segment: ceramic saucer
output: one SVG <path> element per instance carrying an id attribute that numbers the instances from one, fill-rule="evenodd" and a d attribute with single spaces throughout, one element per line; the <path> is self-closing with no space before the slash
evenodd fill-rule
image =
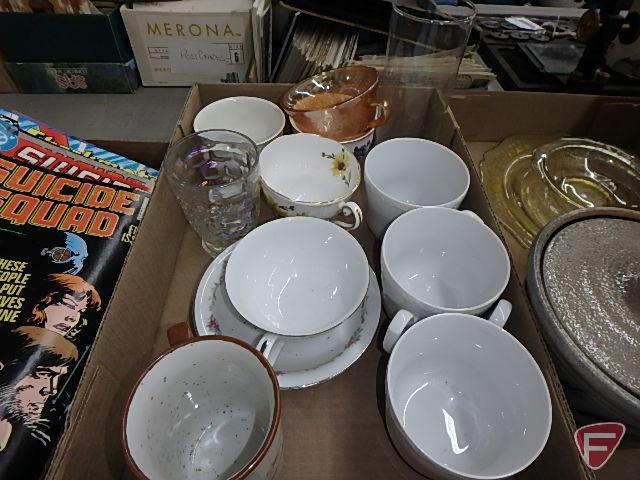
<path id="1" fill-rule="evenodd" d="M 303 348 L 304 355 L 296 348 L 296 344 L 287 342 L 274 365 L 281 389 L 299 389 L 309 387 L 330 380 L 344 371 L 358 359 L 370 344 L 378 327 L 381 309 L 380 291 L 374 272 L 370 269 L 369 287 L 362 306 L 355 314 L 360 316 L 359 325 L 354 331 L 350 338 L 345 338 L 343 350 L 333 352 L 322 351 L 311 348 Z M 235 245 L 232 245 L 215 258 L 205 272 L 199 284 L 194 304 L 194 330 L 197 335 L 225 335 L 241 339 L 254 345 L 265 332 L 248 322 L 236 311 L 228 297 L 224 281 L 227 261 Z M 303 339 L 297 345 L 302 345 Z"/>

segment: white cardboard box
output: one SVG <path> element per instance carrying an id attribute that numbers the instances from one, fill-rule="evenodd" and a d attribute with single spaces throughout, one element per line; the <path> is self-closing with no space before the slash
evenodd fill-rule
<path id="1" fill-rule="evenodd" d="M 246 82 L 254 59 L 252 23 L 252 0 L 184 0 L 157 3 L 147 3 L 133 4 L 133 8 L 121 7 L 121 14 L 132 46 L 143 84 L 147 86 L 189 86 L 197 83 Z"/>

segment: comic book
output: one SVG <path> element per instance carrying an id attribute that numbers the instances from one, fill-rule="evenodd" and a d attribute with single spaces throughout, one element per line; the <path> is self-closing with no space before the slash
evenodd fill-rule
<path id="1" fill-rule="evenodd" d="M 146 169 L 132 168 L 135 173 L 101 163 L 70 151 L 53 144 L 40 145 L 5 117 L 0 122 L 0 479 L 37 479 L 42 477 L 61 434 L 85 365 L 126 257 L 148 203 L 155 179 L 154 175 L 137 175 Z M 29 158 L 56 157 L 50 162 L 30 161 L 20 154 L 29 147 Z M 69 161 L 75 161 L 75 169 L 69 171 Z M 99 173 L 98 177 L 81 172 Z"/>
<path id="2" fill-rule="evenodd" d="M 142 190 L 150 193 L 158 176 L 158 171 L 140 163 L 83 141 L 19 113 L 0 108 L 0 143 L 4 157 L 11 157 L 23 163 L 41 166 L 50 170 L 82 178 L 88 178 L 105 183 Z"/>

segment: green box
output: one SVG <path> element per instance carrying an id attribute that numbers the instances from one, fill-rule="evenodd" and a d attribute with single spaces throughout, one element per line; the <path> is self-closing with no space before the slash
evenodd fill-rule
<path id="1" fill-rule="evenodd" d="M 6 62 L 45 63 L 49 62 L 88 63 L 127 63 L 133 55 L 119 9 L 106 10 L 104 14 L 68 14 L 22 13 L 4 12 L 0 13 L 0 49 Z"/>
<path id="2" fill-rule="evenodd" d="M 18 88 L 23 93 L 132 93 L 139 85 L 139 78 L 134 59 L 132 59 L 126 63 L 7 63 L 6 67 Z"/>

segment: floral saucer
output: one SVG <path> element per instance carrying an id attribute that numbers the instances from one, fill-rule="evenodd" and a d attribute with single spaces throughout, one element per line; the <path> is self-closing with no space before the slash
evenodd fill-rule
<path id="1" fill-rule="evenodd" d="M 379 323 L 381 308 L 380 290 L 374 273 L 370 268 L 370 277 L 369 288 L 362 305 L 355 315 L 359 315 L 358 325 L 350 337 L 344 339 L 343 350 L 333 352 L 309 347 L 302 338 L 299 342 L 287 342 L 283 348 L 274 365 L 281 389 L 303 389 L 330 380 L 344 371 L 362 355 L 373 339 Z M 232 245 L 216 257 L 206 270 L 200 281 L 195 298 L 193 324 L 196 335 L 225 335 L 241 339 L 254 346 L 265 332 L 245 320 L 234 308 L 227 294 L 224 281 L 227 261 L 235 245 Z"/>

